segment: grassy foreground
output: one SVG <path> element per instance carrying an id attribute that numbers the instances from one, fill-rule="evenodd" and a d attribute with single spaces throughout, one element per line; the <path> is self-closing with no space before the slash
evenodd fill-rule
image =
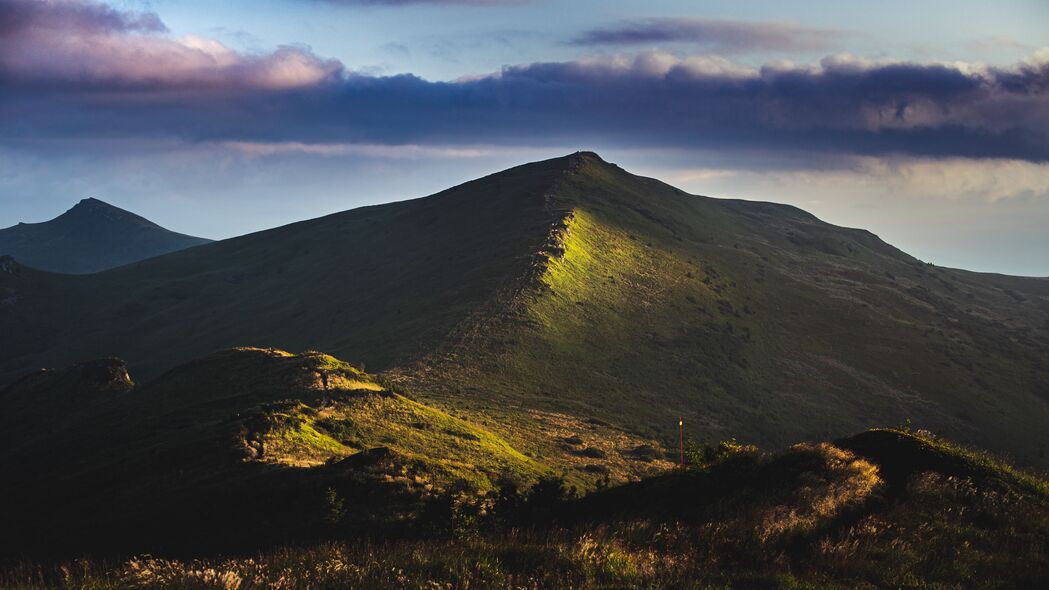
<path id="1" fill-rule="evenodd" d="M 693 467 L 576 498 L 550 479 L 523 493 L 506 488 L 480 499 L 451 495 L 423 515 L 425 535 L 381 542 L 359 539 L 283 548 L 248 556 L 177 560 L 145 556 L 109 562 L 82 559 L 51 566 L 12 564 L 0 573 L 3 588 L 217 588 L 221 589 L 434 588 L 1037 588 L 1049 584 L 1049 497 L 1045 481 L 933 437 L 896 430 L 875 430 L 831 443 L 802 443 L 772 455 L 732 443 L 692 452 Z"/>

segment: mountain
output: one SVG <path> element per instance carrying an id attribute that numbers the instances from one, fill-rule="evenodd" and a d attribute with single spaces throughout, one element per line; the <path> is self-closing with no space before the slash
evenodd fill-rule
<path id="1" fill-rule="evenodd" d="M 23 223 L 0 230 L 0 255 L 7 255 L 28 266 L 51 272 L 75 274 L 93 273 L 209 242 L 210 240 L 172 232 L 144 218 L 94 198 L 82 200 L 63 214 L 47 222 L 29 224 Z"/>
<path id="2" fill-rule="evenodd" d="M 535 410 L 604 423 L 641 436 L 676 442 L 678 417 L 684 417 L 687 435 L 706 442 L 734 436 L 766 447 L 847 434 L 874 425 L 913 423 L 970 443 L 1008 453 L 1024 464 L 1047 466 L 1044 430 L 1049 411 L 1049 281 L 940 268 L 914 259 L 866 231 L 835 227 L 791 206 L 693 196 L 656 180 L 630 174 L 586 151 L 564 157 L 520 166 L 421 199 L 357 209 L 169 254 L 92 275 L 68 276 L 43 273 L 7 260 L 0 275 L 0 379 L 8 381 L 41 366 L 69 366 L 86 359 L 113 356 L 125 359 L 136 376 L 147 381 L 178 365 L 220 349 L 239 346 L 323 351 L 377 373 L 397 390 L 470 421 L 502 423 L 506 432 L 528 431 Z"/>

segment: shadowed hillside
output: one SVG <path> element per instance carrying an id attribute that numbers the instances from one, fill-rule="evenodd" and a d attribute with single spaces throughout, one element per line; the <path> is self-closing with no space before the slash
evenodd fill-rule
<path id="1" fill-rule="evenodd" d="M 545 208 L 545 194 L 564 163 L 552 161 L 518 168 L 445 191 L 431 198 L 358 209 L 215 243 L 95 275 L 78 277 L 54 276 L 24 268 L 2 274 L 0 289 L 6 289 L 11 302 L 3 307 L 1 346 L 10 353 L 0 362 L 0 373 L 10 377 L 40 366 L 63 366 L 104 355 L 125 358 L 137 373 L 150 378 L 179 363 L 222 348 L 249 345 L 297 350 L 316 349 L 378 369 L 419 358 L 434 348 L 456 324 L 487 305 L 529 269 L 554 217 Z"/>
<path id="2" fill-rule="evenodd" d="M 168 253 L 207 243 L 212 240 L 175 233 L 137 215 L 93 198 L 86 198 L 55 219 L 40 223 L 23 223 L 0 230 L 0 255 L 11 256 L 21 263 L 42 270 L 63 273 L 80 274 L 97 272 Z"/>
<path id="3" fill-rule="evenodd" d="M 296 355 L 275 349 L 239 348 L 216 353 L 176 368 L 147 383 L 134 385 L 122 360 L 91 361 L 70 368 L 35 372 L 0 391 L 0 471 L 18 484 L 0 492 L 0 556 L 17 552 L 57 554 L 91 551 L 255 548 L 275 543 L 318 539 L 330 534 L 332 502 L 340 505 L 338 519 L 344 532 L 399 534 L 435 495 L 454 489 L 475 494 L 490 491 L 506 480 L 525 486 L 556 472 L 582 488 L 600 477 L 633 478 L 667 468 L 665 460 L 632 457 L 631 449 L 653 447 L 653 441 L 624 436 L 605 428 L 583 432 L 590 444 L 602 444 L 609 452 L 584 460 L 589 469 L 576 469 L 575 449 L 540 433 L 517 433 L 512 444 L 484 424 L 462 419 L 389 390 L 379 379 L 331 356 L 313 352 Z"/>
<path id="4" fill-rule="evenodd" d="M 734 436 L 772 447 L 803 438 L 829 438 L 874 425 L 912 423 L 1015 456 L 1024 463 L 1047 465 L 1043 428 L 1049 416 L 1049 281 L 943 269 L 919 262 L 865 231 L 835 227 L 791 206 L 695 197 L 655 180 L 634 176 L 590 153 L 583 152 L 504 171 L 423 199 L 359 209 L 207 245 L 91 276 L 56 276 L 8 263 L 0 277 L 0 289 L 7 294 L 0 309 L 0 373 L 9 380 L 39 366 L 63 366 L 88 358 L 120 356 L 144 379 L 212 350 L 243 345 L 322 350 L 385 374 L 397 387 L 475 418 L 488 417 L 505 425 L 503 435 L 532 428 L 532 410 L 597 420 L 650 437 L 673 438 L 679 414 L 701 441 Z"/>

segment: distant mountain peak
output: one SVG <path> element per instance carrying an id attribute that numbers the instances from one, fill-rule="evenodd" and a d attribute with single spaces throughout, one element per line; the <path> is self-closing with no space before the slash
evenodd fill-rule
<path id="1" fill-rule="evenodd" d="M 93 197 L 90 197 L 79 200 L 69 211 L 80 210 L 116 209 L 118 210 L 125 211 L 124 210 L 99 199 Z"/>
<path id="2" fill-rule="evenodd" d="M 10 254 L 29 267 L 56 272 L 73 273 L 95 272 L 208 242 L 209 240 L 172 232 L 141 216 L 93 197 L 83 198 L 59 216 L 49 221 L 38 223 L 21 223 L 10 228 L 0 230 L 0 254 Z"/>
<path id="3" fill-rule="evenodd" d="M 94 197 L 88 197 L 80 200 L 72 209 L 82 208 L 116 208 L 115 206 Z"/>
<path id="4" fill-rule="evenodd" d="M 76 217 L 87 216 L 102 216 L 116 220 L 127 220 L 142 224 L 147 224 L 154 227 L 160 227 L 152 222 L 136 214 L 93 197 L 89 197 L 79 201 L 71 208 L 64 213 L 59 219 L 65 218 L 68 216 Z"/>

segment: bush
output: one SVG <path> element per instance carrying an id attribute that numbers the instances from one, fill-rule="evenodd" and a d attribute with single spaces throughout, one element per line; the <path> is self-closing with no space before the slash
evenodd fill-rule
<path id="1" fill-rule="evenodd" d="M 755 454 L 759 452 L 758 446 L 740 443 L 734 438 L 722 441 L 715 445 L 705 445 L 701 447 L 691 438 L 686 442 L 685 454 L 688 465 L 695 469 L 708 469 L 713 466 L 722 463 L 734 456 Z"/>

